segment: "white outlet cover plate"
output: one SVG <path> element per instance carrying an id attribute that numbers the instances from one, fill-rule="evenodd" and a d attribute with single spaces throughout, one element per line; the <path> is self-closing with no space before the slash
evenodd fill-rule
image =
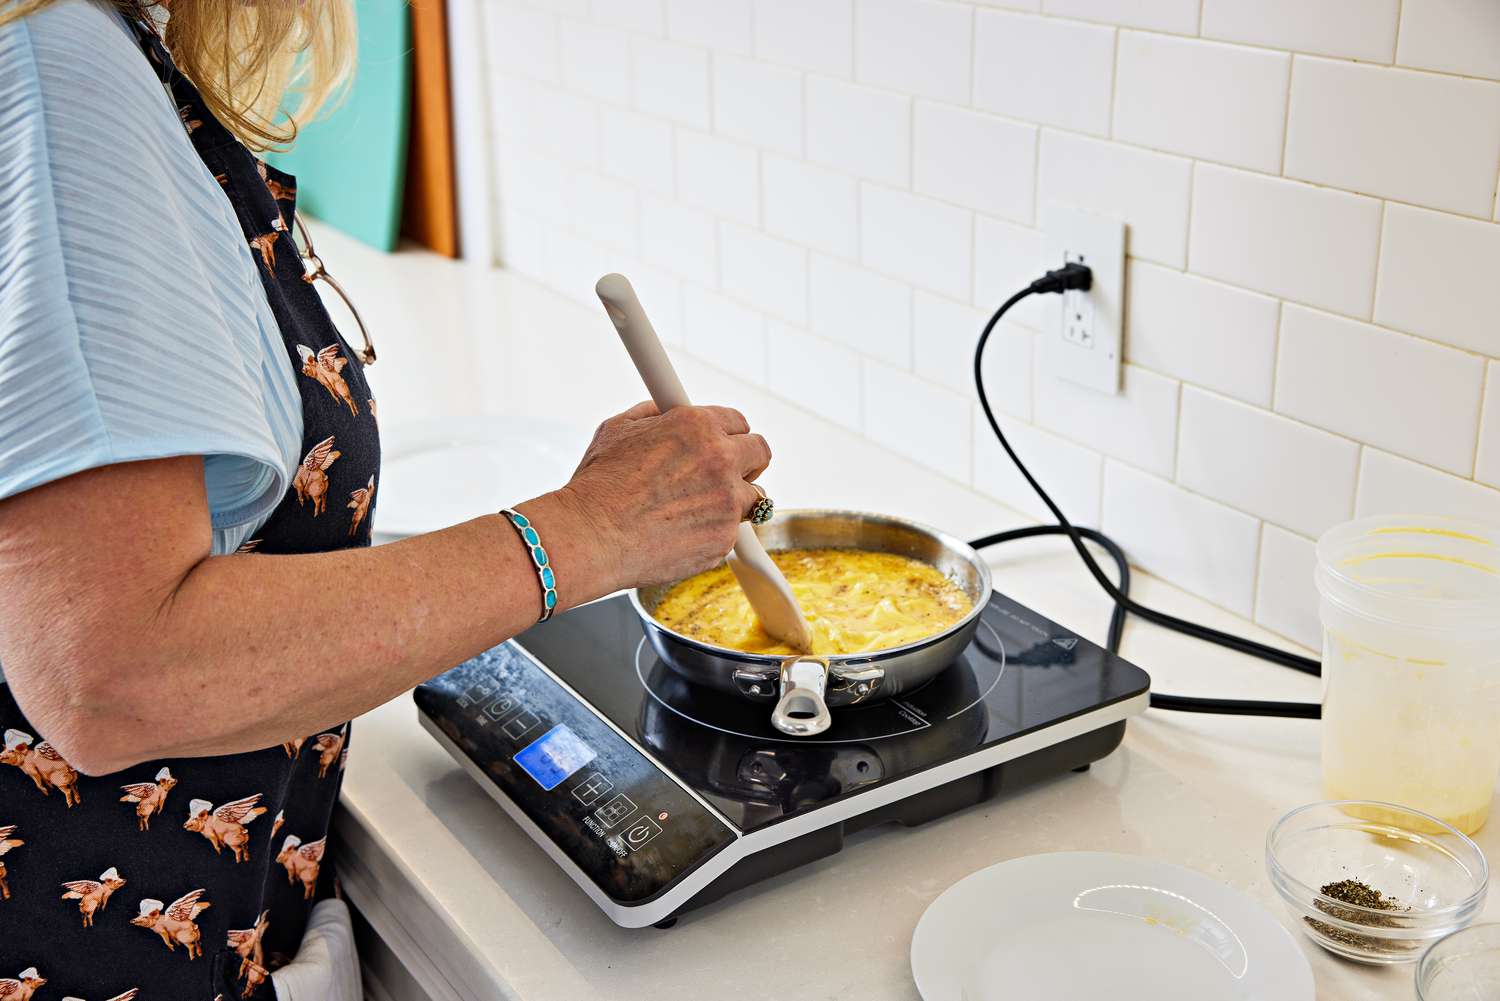
<path id="1" fill-rule="evenodd" d="M 1041 370 L 1046 377 L 1061 378 L 1111 395 L 1120 392 L 1123 351 L 1125 227 L 1121 221 L 1061 204 L 1044 204 L 1041 219 L 1044 236 L 1044 269 L 1053 270 L 1072 260 L 1087 264 L 1092 272 L 1092 286 L 1088 293 L 1071 292 L 1056 296 L 1046 311 L 1048 323 L 1042 339 Z"/>

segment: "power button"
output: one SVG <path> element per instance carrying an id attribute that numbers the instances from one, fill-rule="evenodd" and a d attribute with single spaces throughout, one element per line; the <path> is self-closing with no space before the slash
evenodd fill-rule
<path id="1" fill-rule="evenodd" d="M 648 817 L 643 816 L 623 830 L 621 838 L 629 849 L 633 851 L 639 850 L 661 833 L 662 829 L 655 821 Z"/>

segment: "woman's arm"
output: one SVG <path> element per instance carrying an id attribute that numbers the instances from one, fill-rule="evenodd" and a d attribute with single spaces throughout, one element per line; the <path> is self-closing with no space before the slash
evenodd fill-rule
<path id="1" fill-rule="evenodd" d="M 0 502 L 0 663 L 23 712 L 73 766 L 96 775 L 154 758 L 243 752 L 309 734 L 358 714 L 524 629 L 536 620 L 541 604 L 535 570 L 512 526 L 495 515 L 389 545 L 306 555 L 209 555 L 210 523 L 199 457 L 120 464 L 78 474 Z M 770 461 L 766 445 L 734 410 L 689 407 L 661 416 L 644 403 L 602 425 L 569 485 L 518 506 L 536 525 L 556 569 L 560 610 L 624 587 L 673 579 L 709 565 L 729 550 L 738 522 L 757 496 L 748 484 Z"/>

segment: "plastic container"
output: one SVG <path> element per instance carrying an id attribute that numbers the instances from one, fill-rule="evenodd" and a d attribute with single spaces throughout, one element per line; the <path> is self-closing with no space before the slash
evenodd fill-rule
<path id="1" fill-rule="evenodd" d="M 1269 832 L 1266 847 L 1268 877 L 1298 925 L 1317 944 L 1339 956 L 1366 963 L 1387 965 L 1415 962 L 1431 944 L 1470 924 L 1483 911 L 1490 873 L 1482 852 L 1471 839 L 1433 817 L 1392 804 L 1344 801 L 1312 804 L 1289 812 Z M 1355 879 L 1381 894 L 1387 907 L 1359 906 L 1323 893 L 1324 886 Z M 1389 820 L 1360 819 L 1363 814 L 1379 815 Z"/>
<path id="2" fill-rule="evenodd" d="M 1421 1001 L 1471 1001 L 1500 998 L 1500 924 L 1489 923 L 1473 926 L 1448 936 L 1431 947 L 1418 964 L 1416 975 L 1417 998 Z"/>
<path id="3" fill-rule="evenodd" d="M 1488 816 L 1500 766 L 1500 527 L 1433 516 L 1385 516 L 1348 522 L 1325 533 L 1318 542 L 1316 575 L 1324 634 L 1322 751 L 1324 791 L 1327 798 L 1393 801 L 1433 815 L 1467 834 L 1479 830 Z"/>

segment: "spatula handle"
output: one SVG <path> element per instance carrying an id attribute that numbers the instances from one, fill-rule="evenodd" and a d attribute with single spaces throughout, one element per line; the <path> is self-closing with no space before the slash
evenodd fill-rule
<path id="1" fill-rule="evenodd" d="M 612 273 L 604 276 L 596 283 L 596 291 L 659 411 L 665 412 L 675 407 L 690 405 L 690 400 L 631 284 L 624 276 Z"/>
<path id="2" fill-rule="evenodd" d="M 596 283 L 596 292 L 658 408 L 664 412 L 674 407 L 690 405 L 689 398 L 629 281 L 620 274 L 607 274 Z M 750 523 L 742 521 L 737 529 L 735 547 L 726 560 L 767 631 L 802 651 L 811 648 L 811 631 L 786 580 L 767 553 Z"/>

